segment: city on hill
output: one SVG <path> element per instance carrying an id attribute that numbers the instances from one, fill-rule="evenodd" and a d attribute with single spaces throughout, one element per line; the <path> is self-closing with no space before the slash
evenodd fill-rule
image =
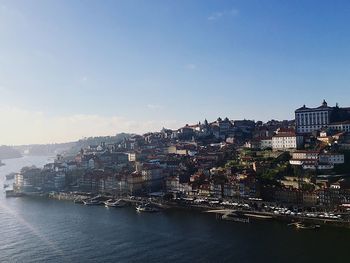
<path id="1" fill-rule="evenodd" d="M 214 200 L 219 204 L 231 200 L 252 200 L 292 205 L 306 209 L 331 209 L 348 206 L 350 202 L 350 109 L 337 106 L 331 107 L 324 101 L 320 106 L 313 108 L 303 106 L 295 111 L 295 121 L 270 121 L 266 122 L 247 120 L 231 120 L 227 118 L 188 124 L 176 130 L 164 128 L 160 131 L 138 135 L 119 136 L 117 142 L 93 140 L 93 144 L 83 145 L 80 149 L 76 148 L 74 154 L 58 154 L 53 163 L 46 164 L 42 169 L 34 167 L 26 167 L 16 175 L 12 194 L 59 193 L 83 193 L 119 196 L 146 196 L 152 193 L 157 193 L 173 200 L 192 200 L 205 205 Z"/>

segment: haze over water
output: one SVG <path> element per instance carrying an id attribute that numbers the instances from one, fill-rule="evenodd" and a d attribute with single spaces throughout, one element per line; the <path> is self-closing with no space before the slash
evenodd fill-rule
<path id="1" fill-rule="evenodd" d="M 88 207 L 68 202 L 36 198 L 5 198 L 2 192 L 0 200 L 0 262 L 147 262 L 292 262 L 343 262 L 347 256 L 348 246 L 350 242 L 350 229 L 323 228 L 318 231 L 297 231 L 281 223 L 265 222 L 252 223 L 248 224 L 228 222 L 218 220 L 212 215 L 207 215 L 195 212 L 179 211 L 168 211 L 163 213 L 149 214 L 137 214 L 133 208 L 109 209 L 102 207 Z M 40 166 L 47 161 L 48 157 L 26 157 L 18 159 L 5 160 L 6 166 L 0 167 L 0 181 L 4 182 L 4 177 L 7 173 L 19 171 L 22 166 L 33 164 Z"/>

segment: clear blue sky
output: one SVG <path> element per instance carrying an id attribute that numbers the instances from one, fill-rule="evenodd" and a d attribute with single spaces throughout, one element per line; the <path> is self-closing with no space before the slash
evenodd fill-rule
<path id="1" fill-rule="evenodd" d="M 38 137 L 36 129 L 32 127 L 25 135 L 8 130 L 6 134 L 0 131 L 0 143 L 44 142 L 63 141 L 90 135 L 99 135 L 125 131 L 143 132 L 148 129 L 155 130 L 164 126 L 175 127 L 182 124 L 196 122 L 205 118 L 212 120 L 219 116 L 234 119 L 246 118 L 258 120 L 279 119 L 292 119 L 294 109 L 303 105 L 318 106 L 324 98 L 331 104 L 338 102 L 341 106 L 350 106 L 350 1 L 333 1 L 310 0 L 306 1 L 264 0 L 221 1 L 191 0 L 147 0 L 90 1 L 66 0 L 0 1 L 0 118 L 11 116 L 4 124 L 12 126 L 12 120 L 17 120 L 12 129 L 27 129 L 33 121 L 45 132 Z M 89 129 L 86 123 L 95 120 L 100 128 Z M 54 135 L 51 128 L 63 129 Z M 85 126 L 85 131 L 69 132 Z"/>

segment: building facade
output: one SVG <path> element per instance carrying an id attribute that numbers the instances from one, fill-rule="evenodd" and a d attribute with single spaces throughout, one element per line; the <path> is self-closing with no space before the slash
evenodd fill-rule
<path id="1" fill-rule="evenodd" d="M 341 122 L 336 122 L 332 123 L 329 125 L 328 126 L 330 129 L 340 131 L 346 132 L 350 132 L 350 121 L 345 121 Z"/>
<path id="2" fill-rule="evenodd" d="M 309 108 L 304 105 L 304 106 L 300 108 L 295 111 L 296 131 L 298 133 L 310 133 L 312 132 L 328 126 L 331 120 L 332 107 L 329 107 L 326 101 L 324 100 L 321 106 L 320 106 L 316 108 Z"/>
<path id="3" fill-rule="evenodd" d="M 303 140 L 303 136 L 297 135 L 294 133 L 279 133 L 281 134 L 277 134 L 272 137 L 272 149 L 275 150 L 280 150 L 297 149 L 302 146 Z"/>

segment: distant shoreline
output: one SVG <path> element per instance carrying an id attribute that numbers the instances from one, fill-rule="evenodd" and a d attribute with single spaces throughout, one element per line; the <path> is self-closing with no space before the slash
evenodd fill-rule
<path id="1" fill-rule="evenodd" d="M 11 157 L 4 157 L 0 159 L 2 160 L 6 160 L 17 159 L 25 157 L 22 155 L 21 156 Z"/>

